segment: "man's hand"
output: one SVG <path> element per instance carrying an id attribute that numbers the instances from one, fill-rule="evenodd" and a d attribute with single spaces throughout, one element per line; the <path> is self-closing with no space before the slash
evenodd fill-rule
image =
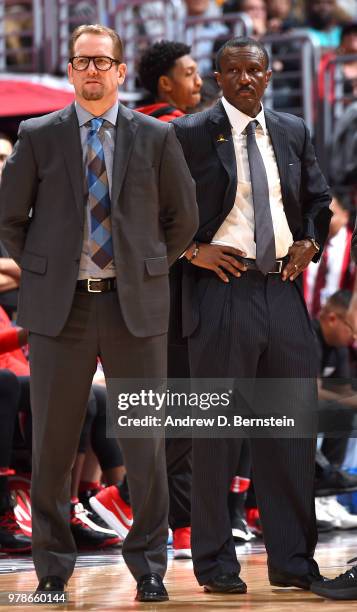
<path id="1" fill-rule="evenodd" d="M 14 260 L 10 258 L 0 257 L 0 272 L 1 274 L 5 274 L 9 276 L 14 278 L 15 280 L 19 281 L 21 274 L 21 270 Z"/>
<path id="2" fill-rule="evenodd" d="M 316 253 L 316 249 L 309 239 L 298 241 L 293 243 L 288 252 L 290 258 L 282 273 L 282 281 L 289 279 L 293 282 L 305 268 L 306 269 L 313 257 Z"/>
<path id="3" fill-rule="evenodd" d="M 236 277 L 240 277 L 242 272 L 246 271 L 246 266 L 231 255 L 246 257 L 246 253 L 238 249 L 232 247 L 200 243 L 198 255 L 191 260 L 192 265 L 196 265 L 196 266 L 214 271 L 222 281 L 228 283 L 229 279 L 224 271 L 227 271 Z"/>

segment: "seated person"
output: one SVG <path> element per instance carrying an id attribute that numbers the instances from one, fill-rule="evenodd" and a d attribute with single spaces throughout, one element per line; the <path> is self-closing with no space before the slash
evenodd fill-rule
<path id="1" fill-rule="evenodd" d="M 357 392 L 352 388 L 348 348 L 357 336 L 348 314 L 348 310 L 351 298 L 351 292 L 342 289 L 332 295 L 323 307 L 317 320 L 312 321 L 313 328 L 315 333 L 320 375 L 318 383 L 319 407 L 318 417 L 319 421 L 319 431 L 324 434 L 321 450 L 317 456 L 316 479 L 315 491 L 319 498 L 317 502 L 317 516 L 322 509 L 325 514 L 329 514 L 334 526 L 343 529 L 357 527 L 357 516 L 350 515 L 337 501 L 330 498 L 321 501 L 322 497 L 357 489 L 357 476 L 351 475 L 341 469 L 345 456 L 348 441 L 353 430 L 353 423 L 357 410 Z"/>

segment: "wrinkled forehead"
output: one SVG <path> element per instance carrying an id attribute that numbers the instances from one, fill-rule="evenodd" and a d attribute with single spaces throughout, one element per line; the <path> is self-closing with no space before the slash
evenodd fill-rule
<path id="1" fill-rule="evenodd" d="M 221 58 L 221 64 L 225 65 L 229 63 L 230 64 L 236 64 L 237 66 L 245 64 L 247 62 L 253 62 L 258 64 L 264 69 L 266 69 L 266 59 L 263 51 L 258 47 L 252 46 L 236 47 L 227 47 L 223 52 Z"/>

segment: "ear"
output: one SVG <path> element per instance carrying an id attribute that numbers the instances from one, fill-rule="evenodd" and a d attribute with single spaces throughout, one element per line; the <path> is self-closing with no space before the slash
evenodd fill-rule
<path id="1" fill-rule="evenodd" d="M 265 77 L 265 87 L 267 87 L 270 81 L 272 74 L 272 70 L 270 69 L 268 70 L 267 71 Z"/>
<path id="2" fill-rule="evenodd" d="M 330 311 L 328 314 L 328 322 L 332 324 L 333 324 L 339 319 L 334 311 Z"/>
<path id="3" fill-rule="evenodd" d="M 158 90 L 163 92 L 166 93 L 171 93 L 173 88 L 171 78 L 167 75 L 162 75 L 159 77 L 158 84 Z"/>
<path id="4" fill-rule="evenodd" d="M 215 71 L 214 74 L 215 77 L 218 85 L 221 90 L 222 88 L 221 73 L 217 71 Z"/>
<path id="5" fill-rule="evenodd" d="M 127 65 L 123 63 L 120 63 L 118 66 L 118 85 L 122 85 L 124 82 L 126 77 L 127 69 Z"/>
<path id="6" fill-rule="evenodd" d="M 73 68 L 71 64 L 72 63 L 68 63 L 67 67 L 67 71 L 68 79 L 71 84 L 73 84 Z"/>

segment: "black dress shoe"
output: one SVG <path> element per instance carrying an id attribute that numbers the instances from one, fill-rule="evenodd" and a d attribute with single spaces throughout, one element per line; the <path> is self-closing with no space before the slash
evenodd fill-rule
<path id="1" fill-rule="evenodd" d="M 41 578 L 38 586 L 35 593 L 42 592 L 58 592 L 56 593 L 64 592 L 66 583 L 61 577 L 55 576 L 48 576 Z"/>
<path id="2" fill-rule="evenodd" d="M 294 587 L 299 588 L 305 590 L 310 590 L 311 584 L 314 583 L 324 581 L 325 579 L 319 572 L 318 570 L 314 570 L 309 573 L 300 576 L 286 572 L 273 569 L 269 567 L 268 571 L 269 579 L 271 586 L 284 587 Z"/>
<path id="3" fill-rule="evenodd" d="M 161 577 L 157 573 L 153 573 L 142 576 L 138 581 L 137 588 L 136 601 L 145 602 L 150 602 L 157 601 L 155 602 L 166 601 L 169 599 L 168 594 L 162 581 Z"/>
<path id="4" fill-rule="evenodd" d="M 238 574 L 234 572 L 235 573 L 224 574 L 218 575 L 208 581 L 204 585 L 204 592 L 215 593 L 234 593 L 245 594 L 247 591 L 247 586 L 241 579 Z"/>

